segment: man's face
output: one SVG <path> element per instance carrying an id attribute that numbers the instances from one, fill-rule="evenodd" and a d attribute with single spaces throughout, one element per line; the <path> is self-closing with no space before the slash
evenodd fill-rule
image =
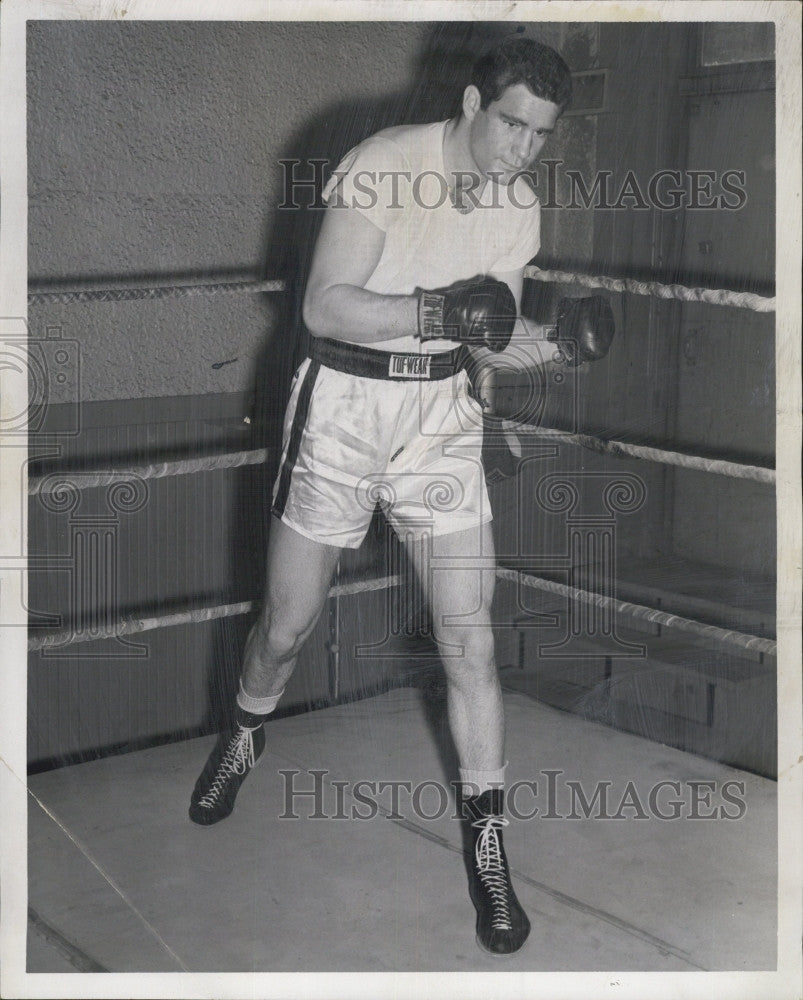
<path id="1" fill-rule="evenodd" d="M 480 174 L 503 184 L 510 184 L 518 171 L 532 168 L 545 141 L 552 132 L 561 112 L 558 105 L 535 96 L 524 83 L 518 83 L 507 88 L 498 100 L 493 102 L 484 110 L 479 107 L 479 92 L 473 87 L 468 88 L 464 100 L 464 112 L 469 121 L 469 146 L 476 168 Z"/>

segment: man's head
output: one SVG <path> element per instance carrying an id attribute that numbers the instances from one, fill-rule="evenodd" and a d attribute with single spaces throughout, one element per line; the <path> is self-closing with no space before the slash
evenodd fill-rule
<path id="1" fill-rule="evenodd" d="M 557 105 L 562 113 L 570 103 L 572 95 L 572 82 L 569 68 L 559 54 L 553 49 L 534 40 L 525 38 L 511 38 L 501 43 L 482 56 L 474 65 L 470 82 L 480 93 L 481 108 L 485 110 L 491 102 L 497 101 L 508 87 L 521 83 L 525 85 L 537 98 Z"/>
<path id="2" fill-rule="evenodd" d="M 505 185 L 512 183 L 517 173 L 532 168 L 542 147 L 571 98 L 572 87 L 570 71 L 560 56 L 550 48 L 530 39 L 510 39 L 493 49 L 476 63 L 472 75 L 472 83 L 465 89 L 462 108 L 464 123 L 462 127 L 474 167 L 483 176 Z"/>

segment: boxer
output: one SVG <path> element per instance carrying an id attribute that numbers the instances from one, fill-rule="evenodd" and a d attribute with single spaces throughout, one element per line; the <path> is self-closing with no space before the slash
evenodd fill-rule
<path id="1" fill-rule="evenodd" d="M 527 334 L 519 314 L 524 270 L 540 246 L 540 210 L 526 177 L 572 96 L 570 70 L 554 49 L 518 36 L 505 41 L 475 63 L 456 116 L 444 122 L 397 126 L 371 136 L 346 155 L 324 188 L 325 213 L 304 297 L 303 317 L 312 336 L 310 354 L 296 371 L 284 424 L 282 458 L 273 493 L 266 591 L 261 613 L 248 638 L 232 726 L 221 734 L 192 792 L 190 819 L 207 827 L 230 815 L 238 792 L 265 748 L 264 722 L 277 705 L 301 649 L 321 613 L 341 550 L 361 545 L 377 502 L 405 545 L 428 602 L 446 677 L 448 721 L 460 765 L 461 805 L 472 843 L 469 894 L 477 913 L 476 932 L 480 947 L 498 956 L 520 950 L 530 932 L 530 922 L 514 891 L 503 842 L 505 753 L 502 697 L 494 656 L 490 611 L 494 585 L 492 517 L 482 466 L 483 409 L 471 391 L 466 365 L 469 352 L 487 351 L 502 357 L 512 338 Z M 574 363 L 598 352 L 585 324 L 568 311 L 559 352 Z"/>

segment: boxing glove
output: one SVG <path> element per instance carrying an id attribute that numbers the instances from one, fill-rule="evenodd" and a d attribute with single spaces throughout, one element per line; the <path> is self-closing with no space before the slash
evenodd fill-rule
<path id="1" fill-rule="evenodd" d="M 607 355 L 615 332 L 614 318 L 609 302 L 604 296 L 596 295 L 579 299 L 563 298 L 558 303 L 556 326 L 548 332 L 547 339 L 558 347 L 560 355 L 559 360 L 572 367 L 576 367 L 587 361 L 598 361 Z"/>
<path id="2" fill-rule="evenodd" d="M 444 338 L 475 346 L 484 346 L 495 352 L 502 352 L 509 344 L 517 317 L 516 301 L 510 289 L 505 283 L 489 277 L 480 276 L 469 280 L 457 282 L 447 288 L 432 290 L 418 290 L 418 335 L 422 341 Z"/>

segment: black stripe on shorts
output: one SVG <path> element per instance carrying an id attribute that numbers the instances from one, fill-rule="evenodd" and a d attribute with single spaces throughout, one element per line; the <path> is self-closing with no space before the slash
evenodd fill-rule
<path id="1" fill-rule="evenodd" d="M 297 460 L 304 428 L 306 424 L 313 389 L 320 367 L 319 361 L 312 360 L 304 377 L 297 402 L 289 439 L 287 453 L 280 472 L 280 478 L 275 500 L 271 512 L 279 518 L 283 515 L 288 498 L 292 474 Z"/>

